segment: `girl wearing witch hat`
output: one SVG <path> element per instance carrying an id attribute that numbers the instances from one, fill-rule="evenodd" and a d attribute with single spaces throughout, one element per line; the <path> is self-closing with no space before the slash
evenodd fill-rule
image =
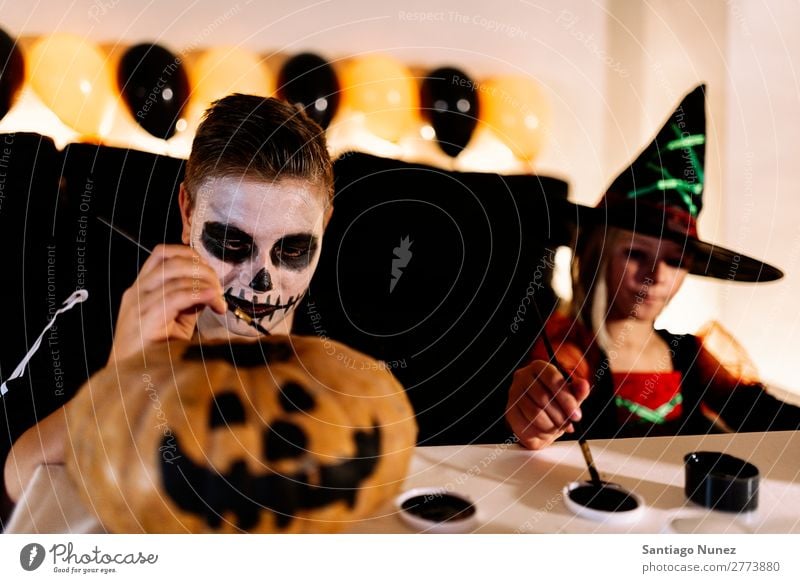
<path id="1" fill-rule="evenodd" d="M 579 207 L 579 230 L 573 266 L 573 299 L 567 313 L 554 313 L 545 324 L 545 332 L 556 348 L 556 359 L 571 377 L 568 382 L 548 360 L 542 339 L 534 345 L 531 364 L 517 371 L 509 394 L 506 419 L 522 444 L 531 449 L 543 448 L 562 436 L 577 433 L 572 423 L 580 421 L 580 432 L 588 438 L 597 438 L 708 433 L 714 431 L 757 431 L 800 428 L 800 410 L 771 397 L 754 378 L 740 374 L 744 367 L 723 366 L 703 345 L 701 338 L 655 329 L 654 322 L 689 274 L 743 282 L 765 282 L 782 278 L 780 269 L 698 238 L 696 221 L 701 210 L 704 174 L 705 128 L 704 86 L 700 86 L 686 96 L 652 142 L 626 170 L 615 179 L 596 208 Z"/>

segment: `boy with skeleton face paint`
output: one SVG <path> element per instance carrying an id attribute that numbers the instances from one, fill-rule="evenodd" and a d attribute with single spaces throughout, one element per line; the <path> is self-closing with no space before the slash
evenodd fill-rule
<path id="1" fill-rule="evenodd" d="M 213 184 L 211 200 L 203 211 L 185 212 L 184 239 L 217 274 L 228 306 L 241 311 L 252 321 L 270 332 L 289 333 L 294 309 L 306 291 L 318 259 L 324 217 L 319 194 L 311 192 L 300 180 L 288 179 L 272 184 L 227 178 L 212 178 L 204 184 Z M 207 309 L 198 319 L 198 331 L 206 336 L 232 333 L 247 336 L 259 335 L 258 330 L 229 311 L 220 316 Z"/>
<path id="2" fill-rule="evenodd" d="M 157 247 L 143 267 L 136 282 L 123 297 L 111 355 L 112 360 L 136 354 L 148 344 L 175 338 L 229 338 L 233 336 L 257 336 L 264 333 L 290 334 L 294 310 L 306 290 L 318 261 L 323 232 L 331 213 L 332 169 L 322 130 L 295 109 L 277 100 L 234 94 L 213 104 L 197 131 L 179 195 L 185 246 L 169 245 Z"/>
<path id="3" fill-rule="evenodd" d="M 197 321 L 197 330 L 204 337 L 218 337 L 230 335 L 257 336 L 259 327 L 272 333 L 288 334 L 291 330 L 293 312 L 306 290 L 317 264 L 324 227 L 329 219 L 332 193 L 332 172 L 322 130 L 292 108 L 277 101 L 235 95 L 216 103 L 202 123 L 195 138 L 179 197 L 184 227 L 182 238 L 216 274 L 220 287 L 214 286 L 214 297 Z M 234 315 L 234 310 L 247 316 L 254 326 Z M 224 307 L 215 298 L 224 295 Z"/>
<path id="4" fill-rule="evenodd" d="M 235 94 L 214 103 L 198 128 L 179 193 L 184 245 L 158 245 L 144 264 L 135 282 L 123 295 L 108 364 L 140 353 L 149 345 L 170 339 L 253 337 L 265 333 L 290 334 L 294 310 L 307 289 L 318 262 L 323 233 L 332 212 L 333 171 L 322 129 L 298 110 L 275 99 Z M 66 433 L 65 415 L 60 409 L 26 432 L 14 445 L 5 465 L 5 482 L 10 495 L 16 501 L 38 464 L 63 462 Z"/>

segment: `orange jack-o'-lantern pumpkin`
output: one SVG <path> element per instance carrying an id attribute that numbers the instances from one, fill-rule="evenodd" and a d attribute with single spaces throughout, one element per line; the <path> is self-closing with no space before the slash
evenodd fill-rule
<path id="1" fill-rule="evenodd" d="M 403 388 L 382 364 L 334 342 L 311 338 L 275 336 L 257 342 L 198 344 L 175 342 L 151 348 L 142 355 L 117 363 L 93 376 L 66 409 L 69 428 L 68 469 L 73 480 L 106 528 L 115 532 L 334 532 L 370 513 L 397 491 L 405 476 L 416 439 L 416 423 Z"/>

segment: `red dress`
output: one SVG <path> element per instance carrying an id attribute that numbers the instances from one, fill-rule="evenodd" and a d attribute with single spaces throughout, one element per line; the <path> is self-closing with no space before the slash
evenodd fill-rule
<path id="1" fill-rule="evenodd" d="M 668 372 L 634 372 L 612 373 L 613 378 L 616 410 L 617 418 L 620 425 L 643 423 L 662 424 L 679 420 L 683 411 L 682 406 L 683 398 L 681 392 L 681 384 L 682 374 L 678 370 Z"/>
<path id="2" fill-rule="evenodd" d="M 679 419 L 683 411 L 681 389 L 682 374 L 678 371 L 659 372 L 624 372 L 618 373 L 612 371 L 617 422 L 620 428 L 634 426 L 638 424 L 652 424 L 659 425 Z M 600 366 L 602 355 L 593 341 L 593 337 L 584 326 L 556 312 L 547 320 L 546 329 L 560 364 L 569 372 L 583 378 L 592 379 L 592 371 Z M 543 341 L 539 340 L 534 345 L 531 356 L 533 360 L 549 360 Z"/>
<path id="3" fill-rule="evenodd" d="M 800 430 L 800 409 L 782 402 L 769 395 L 757 381 L 732 373 L 704 348 L 701 338 L 690 335 L 679 336 L 660 331 L 673 357 L 673 371 L 665 372 L 618 373 L 610 370 L 608 360 L 595 341 L 594 335 L 578 322 L 560 313 L 554 313 L 547 321 L 545 328 L 561 365 L 569 373 L 588 380 L 593 390 L 581 406 L 586 422 L 582 423 L 589 437 L 604 438 L 624 436 L 697 434 L 715 431 Z M 539 338 L 531 349 L 531 360 L 550 361 L 543 342 Z"/>

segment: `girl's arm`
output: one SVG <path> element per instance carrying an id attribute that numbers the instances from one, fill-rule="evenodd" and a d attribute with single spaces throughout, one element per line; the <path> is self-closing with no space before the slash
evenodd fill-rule
<path id="1" fill-rule="evenodd" d="M 800 408 L 780 401 L 768 393 L 762 384 L 749 379 L 744 380 L 736 376 L 713 355 L 700 344 L 696 363 L 701 385 L 706 387 L 701 403 L 704 415 L 712 420 L 720 428 L 729 431 L 749 431 L 800 430 Z"/>

